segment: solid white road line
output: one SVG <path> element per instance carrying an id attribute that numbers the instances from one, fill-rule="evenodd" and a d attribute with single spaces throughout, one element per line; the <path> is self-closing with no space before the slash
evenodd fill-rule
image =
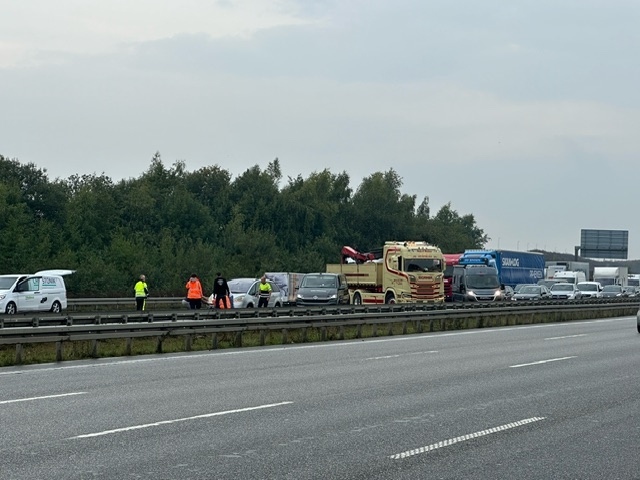
<path id="1" fill-rule="evenodd" d="M 283 402 L 239 409 L 224 411 L 170 420 L 161 421 L 147 424 L 138 425 L 99 432 L 75 436 L 69 438 L 70 440 L 75 439 L 79 439 L 95 437 L 141 429 L 187 421 L 231 414 L 252 411 L 291 404 L 294 402 L 288 401 Z"/>
<path id="2" fill-rule="evenodd" d="M 574 335 L 570 335 L 554 337 L 544 338 L 545 341 L 550 340 L 555 340 L 571 338 L 582 337 L 588 335 L 586 334 L 576 334 Z"/>
<path id="3" fill-rule="evenodd" d="M 529 424 L 535 422 L 537 422 L 545 419 L 545 417 L 533 417 L 492 428 L 442 441 L 437 443 L 416 449 L 410 450 L 390 456 L 391 459 L 396 460 L 402 459 L 413 456 L 456 444 L 462 442 L 481 437 Z"/>
<path id="4" fill-rule="evenodd" d="M 539 365 L 548 363 L 576 358 L 576 356 L 566 356 L 568 357 L 563 357 L 545 360 L 528 363 L 525 364 L 511 365 L 510 368 L 516 368 L 535 365 Z"/>
<path id="5" fill-rule="evenodd" d="M 51 395 L 34 397 L 1 401 L 0 400 L 0 405 L 14 403 L 31 401 L 47 399 L 65 397 L 71 396 L 82 395 L 87 394 L 87 392 L 74 392 L 70 393 Z"/>

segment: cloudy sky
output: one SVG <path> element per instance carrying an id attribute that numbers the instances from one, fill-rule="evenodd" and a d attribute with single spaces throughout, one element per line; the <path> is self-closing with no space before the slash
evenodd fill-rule
<path id="1" fill-rule="evenodd" d="M 461 214 L 472 213 L 491 239 L 488 246 L 510 249 L 540 248 L 572 253 L 583 228 L 629 230 L 630 257 L 640 258 L 640 228 L 637 224 L 640 187 L 640 61 L 640 3 L 635 0 L 434 0 L 56 0 L 0 0 L 0 154 L 47 169 L 51 179 L 75 174 L 104 173 L 115 180 L 140 176 L 149 166 L 152 155 L 159 150 L 167 167 L 182 159 L 190 171 L 216 163 L 236 175 L 256 164 L 262 167 L 278 156 L 285 179 L 329 168 L 333 173 L 349 172 L 354 188 L 367 175 L 394 168 L 404 180 L 403 192 L 429 198 L 433 213 L 448 201 Z"/>

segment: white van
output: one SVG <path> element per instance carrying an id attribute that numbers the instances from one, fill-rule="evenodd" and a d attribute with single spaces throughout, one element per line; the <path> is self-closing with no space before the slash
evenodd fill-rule
<path id="1" fill-rule="evenodd" d="M 66 287 L 62 276 L 75 272 L 72 270 L 49 270 L 38 272 L 34 274 L 16 274 L 0 275 L 0 312 L 13 315 L 18 312 L 39 311 L 50 311 L 54 313 L 59 313 L 67 307 Z"/>
<path id="2" fill-rule="evenodd" d="M 558 280 L 575 285 L 579 283 L 586 282 L 586 276 L 584 272 L 580 271 L 560 271 L 555 273 L 553 279 Z"/>

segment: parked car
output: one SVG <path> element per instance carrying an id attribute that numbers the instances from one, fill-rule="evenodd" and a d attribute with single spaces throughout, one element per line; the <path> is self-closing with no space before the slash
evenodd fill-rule
<path id="1" fill-rule="evenodd" d="M 538 300 L 550 298 L 551 294 L 549 290 L 546 286 L 542 285 L 524 285 L 520 290 L 520 291 L 512 296 L 512 300 L 517 301 Z"/>
<path id="2" fill-rule="evenodd" d="M 626 294 L 622 286 L 618 285 L 606 285 L 603 289 L 602 293 L 604 298 L 621 297 L 625 297 Z"/>
<path id="3" fill-rule="evenodd" d="M 319 306 L 343 304 L 350 304 L 350 298 L 346 276 L 338 273 L 307 273 L 302 279 L 296 297 L 296 306 Z"/>
<path id="4" fill-rule="evenodd" d="M 602 298 L 602 285 L 598 282 L 581 282 L 577 284 L 577 288 L 581 291 L 583 298 Z"/>
<path id="5" fill-rule="evenodd" d="M 261 280 L 254 278 L 238 278 L 227 281 L 233 301 L 233 308 L 253 308 L 258 306 L 258 286 Z M 266 280 L 271 286 L 272 290 L 268 305 L 269 308 L 278 308 L 284 305 L 284 301 L 280 287 L 274 282 Z"/>
<path id="6" fill-rule="evenodd" d="M 582 294 L 575 284 L 569 283 L 557 283 L 552 286 L 550 290 L 551 297 L 555 299 L 560 299 L 577 300 L 582 298 Z"/>

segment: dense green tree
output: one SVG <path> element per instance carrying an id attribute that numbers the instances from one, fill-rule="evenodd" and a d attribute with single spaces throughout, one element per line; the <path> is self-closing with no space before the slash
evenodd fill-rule
<path id="1" fill-rule="evenodd" d="M 140 274 L 147 275 L 152 295 L 183 296 L 187 277 L 193 272 L 199 275 L 206 293 L 210 293 L 215 273 L 220 270 L 227 278 L 260 275 L 266 271 L 323 271 L 327 263 L 339 262 L 341 246 L 348 245 L 364 251 L 380 247 L 387 240 L 428 240 L 450 253 L 483 246 L 488 239 L 471 214 L 461 216 L 447 203 L 432 217 L 427 196 L 416 209 L 416 197 L 401 193 L 402 180 L 394 170 L 374 173 L 364 178 L 353 193 L 349 176 L 345 172 L 334 174 L 326 170 L 292 178 L 281 189 L 282 173 L 277 157 L 262 170 L 257 164 L 235 178 L 216 164 L 193 172 L 186 172 L 184 162 L 177 161 L 169 168 L 163 164 L 160 154 L 152 156 L 149 168 L 139 177 L 115 182 L 105 175 L 74 175 L 65 180 L 49 181 L 45 170 L 0 156 L 0 269 L 4 272 L 30 272 L 51 268 L 74 268 L 77 273 L 68 279 L 69 296 L 132 296 L 133 285 Z"/>

